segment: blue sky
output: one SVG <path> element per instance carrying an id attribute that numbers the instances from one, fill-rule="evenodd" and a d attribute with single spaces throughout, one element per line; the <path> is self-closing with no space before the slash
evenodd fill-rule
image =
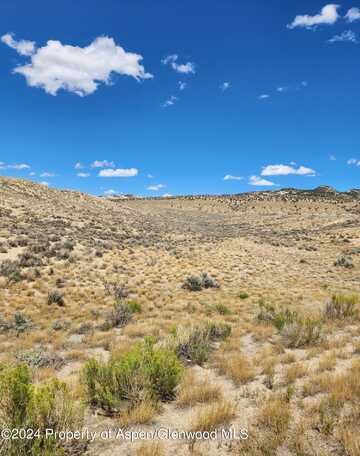
<path id="1" fill-rule="evenodd" d="M 0 90 L 0 175 L 29 178 L 55 187 L 76 189 L 96 194 L 112 191 L 145 195 L 204 193 L 230 193 L 286 187 L 311 188 L 325 183 L 341 190 L 359 186 L 360 167 L 359 102 L 360 67 L 360 0 L 350 0 L 337 5 L 317 1 L 243 0 L 174 1 L 106 0 L 49 1 L 3 0 L 0 7 L 0 51 L 1 67 Z"/>

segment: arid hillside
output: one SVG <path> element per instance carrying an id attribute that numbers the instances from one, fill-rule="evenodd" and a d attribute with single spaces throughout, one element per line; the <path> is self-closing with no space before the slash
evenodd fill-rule
<path id="1" fill-rule="evenodd" d="M 55 190 L 26 181 L 0 177 L 0 363 L 0 408 L 17 402 L 5 385 L 17 378 L 19 366 L 28 366 L 29 383 L 40 393 L 31 402 L 32 426 L 46 425 L 45 414 L 40 414 L 43 390 L 56 378 L 65 385 L 66 394 L 55 389 L 51 412 L 57 414 L 48 427 L 93 431 L 94 438 L 59 440 L 49 443 L 52 453 L 36 453 L 28 442 L 26 448 L 0 438 L 0 455 L 153 455 L 328 456 L 360 456 L 360 306 L 360 191 L 339 193 L 325 187 L 310 191 L 286 190 L 223 196 L 207 196 L 145 199 L 95 197 L 76 192 Z M 149 432 L 145 437 L 133 441 L 116 435 L 118 429 Z M 158 437 L 158 430 L 199 431 L 198 435 Z M 0 418 L 0 428 L 23 424 L 4 412 Z M 226 436 L 228 428 L 243 432 L 242 437 Z M 216 438 L 206 438 L 206 431 L 217 431 Z M 66 414 L 59 403 L 69 404 Z M 101 431 L 114 430 L 105 437 Z"/>

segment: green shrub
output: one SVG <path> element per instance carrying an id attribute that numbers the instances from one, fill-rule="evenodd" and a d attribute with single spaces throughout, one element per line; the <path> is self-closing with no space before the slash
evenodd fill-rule
<path id="1" fill-rule="evenodd" d="M 240 292 L 239 297 L 241 299 L 247 299 L 249 296 L 250 295 L 246 292 Z"/>
<path id="2" fill-rule="evenodd" d="M 358 319 L 360 315 L 358 305 L 359 299 L 357 295 L 348 295 L 334 294 L 331 299 L 326 305 L 324 311 L 324 319 L 338 319 L 342 320 L 347 319 Z"/>
<path id="3" fill-rule="evenodd" d="M 264 321 L 271 322 L 280 332 L 284 326 L 293 323 L 300 317 L 296 311 L 292 311 L 287 308 L 282 308 L 284 307 L 277 308 L 271 305 L 262 303 L 260 305 L 260 311 L 257 317 L 259 321 Z"/>
<path id="4" fill-rule="evenodd" d="M 33 430 L 34 434 L 39 429 L 39 434 L 30 439 L 15 439 L 3 440 L 0 453 L 9 456 L 60 456 L 64 454 L 62 446 L 64 442 L 51 437 L 45 437 L 45 429 L 51 429 L 55 431 L 80 430 L 82 425 L 82 410 L 74 404 L 70 397 L 66 385 L 56 380 L 52 380 L 42 385 L 32 385 L 29 369 L 23 365 L 15 367 L 2 367 L 0 374 L 0 428 Z"/>
<path id="5" fill-rule="evenodd" d="M 229 308 L 225 305 L 221 303 L 219 303 L 214 305 L 214 309 L 217 310 L 215 311 L 222 315 L 229 315 L 231 312 Z"/>
<path id="6" fill-rule="evenodd" d="M 131 301 L 127 301 L 127 304 L 132 312 L 133 313 L 141 313 L 142 309 L 142 308 L 141 304 L 136 301 L 129 300 Z"/>
<path id="7" fill-rule="evenodd" d="M 112 358 L 108 363 L 102 363 L 95 360 L 88 361 L 83 370 L 83 381 L 86 387 L 88 400 L 92 405 L 100 407 L 109 412 L 115 412 L 124 400 L 135 402 L 145 395 L 149 395 L 156 400 L 172 400 L 175 395 L 175 389 L 180 379 L 183 368 L 175 353 L 170 350 L 155 346 L 153 339 L 146 339 L 145 341 L 136 345 L 117 359 Z"/>

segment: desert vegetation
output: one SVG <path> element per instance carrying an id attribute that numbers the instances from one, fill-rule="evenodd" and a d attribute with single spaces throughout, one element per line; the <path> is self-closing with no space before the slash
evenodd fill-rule
<path id="1" fill-rule="evenodd" d="M 34 439 L 0 439 L 1 456 L 86 456 L 122 454 L 135 455 L 180 455 L 307 456 L 313 455 L 358 456 L 360 452 L 359 428 L 360 424 L 360 291 L 359 287 L 360 221 L 360 201 L 357 193 L 287 190 L 228 196 L 206 196 L 148 199 L 102 198 L 74 192 L 54 190 L 25 181 L 0 178 L 0 429 L 20 428 L 41 433 Z M 152 432 L 163 428 L 190 433 L 181 438 L 133 440 L 99 436 L 107 429 Z M 85 433 L 80 439 L 64 440 L 56 436 L 43 437 L 47 427 L 57 431 L 84 431 L 96 433 L 94 438 Z M 205 432 L 218 432 L 216 439 L 204 439 Z"/>

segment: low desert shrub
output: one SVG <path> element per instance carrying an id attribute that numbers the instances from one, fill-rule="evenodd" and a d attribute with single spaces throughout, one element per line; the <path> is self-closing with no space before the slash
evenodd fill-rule
<path id="1" fill-rule="evenodd" d="M 5 277 L 11 282 L 18 282 L 23 279 L 22 278 L 19 262 L 17 261 L 6 259 L 0 265 L 0 276 L 4 276 Z"/>
<path id="2" fill-rule="evenodd" d="M 283 339 L 284 345 L 289 348 L 297 348 L 315 344 L 321 340 L 323 336 L 322 325 L 321 320 L 308 316 L 305 317 L 301 315 L 296 311 L 281 307 L 279 308 L 261 303 L 260 306 L 260 311 L 257 317 L 259 321 L 271 322 L 279 331 Z"/>
<path id="3" fill-rule="evenodd" d="M 354 266 L 352 258 L 344 255 L 342 255 L 338 257 L 334 263 L 334 266 L 342 267 L 350 269 L 354 267 Z"/>
<path id="4" fill-rule="evenodd" d="M 315 344 L 322 340 L 323 336 L 322 325 L 321 321 L 310 317 L 300 318 L 291 323 L 284 325 L 281 331 L 281 335 L 283 339 L 284 345 L 289 348 L 298 348 Z"/>
<path id="5" fill-rule="evenodd" d="M 32 383 L 30 372 L 26 366 L 22 365 L 15 367 L 3 366 L 0 371 L 0 429 L 25 429 L 31 438 L 22 438 L 2 440 L 0 453 L 7 456 L 64 456 L 64 441 L 52 436 L 45 437 L 45 430 L 50 429 L 55 431 L 80 430 L 82 425 L 82 410 L 72 400 L 66 385 L 54 379 L 40 385 L 36 385 Z"/>
<path id="6" fill-rule="evenodd" d="M 183 368 L 175 353 L 169 350 L 154 345 L 154 340 L 146 339 L 144 342 L 137 344 L 118 358 L 112 359 L 107 363 L 102 363 L 94 359 L 88 361 L 83 370 L 83 381 L 86 387 L 87 397 L 90 404 L 100 407 L 110 412 L 118 409 L 122 401 L 127 400 L 137 402 L 146 394 L 156 400 L 172 400 L 175 396 L 175 388 L 180 380 Z"/>
<path id="7" fill-rule="evenodd" d="M 182 288 L 186 289 L 190 291 L 201 291 L 202 289 L 215 288 L 219 288 L 219 285 L 216 280 L 215 280 L 207 273 L 203 273 L 200 277 L 198 276 L 191 276 L 186 279 L 182 286 Z"/>
<path id="8" fill-rule="evenodd" d="M 179 358 L 189 361 L 195 364 L 201 365 L 207 360 L 214 341 L 224 339 L 230 335 L 231 327 L 225 324 L 217 324 L 213 322 L 208 322 L 201 326 L 180 326 L 174 330 L 173 334 L 166 340 L 162 343 L 167 347 L 176 353 Z"/>
<path id="9" fill-rule="evenodd" d="M 346 295 L 336 294 L 332 296 L 330 301 L 326 304 L 323 315 L 325 319 L 333 320 L 356 319 L 360 318 L 360 312 L 358 306 L 359 299 L 357 295 Z"/>
<path id="10" fill-rule="evenodd" d="M 108 330 L 107 329 L 118 327 L 123 327 L 129 323 L 133 319 L 133 314 L 141 312 L 141 305 L 135 301 L 117 300 L 114 305 L 112 310 L 107 317 L 102 329 Z"/>
<path id="11" fill-rule="evenodd" d="M 54 290 L 48 293 L 47 302 L 48 305 L 55 304 L 56 304 L 59 306 L 64 306 L 64 297 L 62 293 L 57 290 Z"/>

